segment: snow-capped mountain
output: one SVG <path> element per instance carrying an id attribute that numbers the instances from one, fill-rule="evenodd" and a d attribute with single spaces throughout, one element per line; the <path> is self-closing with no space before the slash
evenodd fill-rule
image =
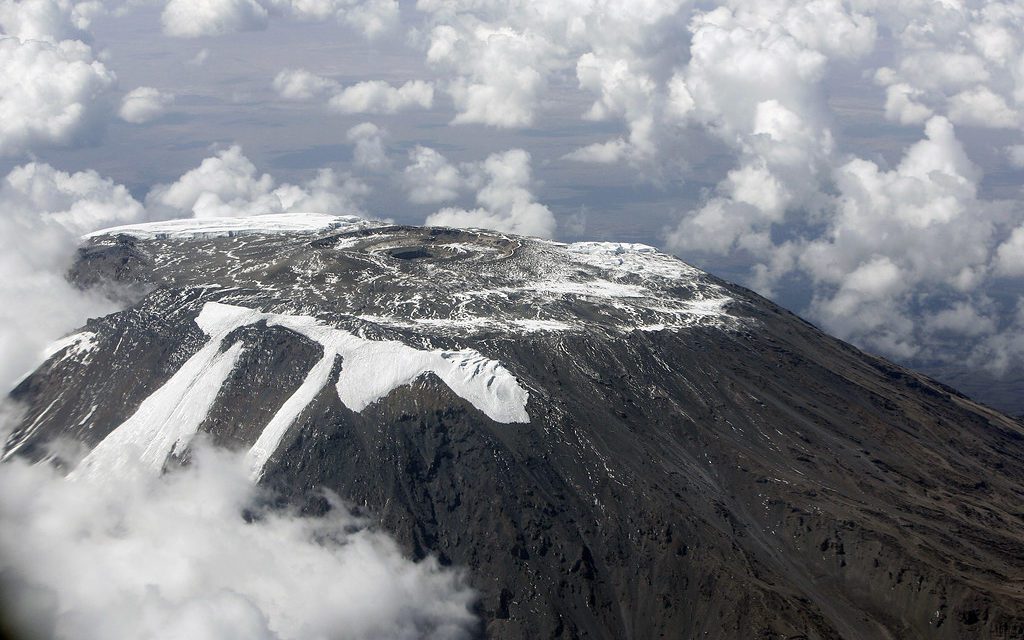
<path id="1" fill-rule="evenodd" d="M 171 461 L 185 459 L 198 433 L 246 453 L 252 477 L 300 500 L 322 486 L 367 509 L 416 556 L 432 554 L 469 570 L 488 638 L 907 638 L 1024 637 L 1024 426 L 915 373 L 853 349 L 758 296 L 646 246 L 614 243 L 564 244 L 485 231 L 400 226 L 348 217 L 291 214 L 245 218 L 176 221 L 110 229 L 88 237 L 70 277 L 83 287 L 116 283 L 138 294 L 128 310 L 97 319 L 52 346 L 45 362 L 12 392 L 29 410 L 8 441 L 5 456 L 54 457 L 53 439 L 74 438 L 89 450 L 81 460 L 55 459 L 73 475 L 158 473 Z"/>

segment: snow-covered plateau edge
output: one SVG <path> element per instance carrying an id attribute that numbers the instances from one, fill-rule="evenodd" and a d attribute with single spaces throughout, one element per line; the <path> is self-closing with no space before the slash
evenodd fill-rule
<path id="1" fill-rule="evenodd" d="M 205 238 L 255 234 L 312 233 L 337 230 L 348 231 L 386 226 L 385 222 L 364 219 L 353 215 L 333 215 L 317 213 L 283 213 L 236 217 L 189 218 L 118 226 L 99 230 L 85 235 L 82 239 L 90 239 L 105 236 L 125 235 L 140 239 L 162 239 Z"/>

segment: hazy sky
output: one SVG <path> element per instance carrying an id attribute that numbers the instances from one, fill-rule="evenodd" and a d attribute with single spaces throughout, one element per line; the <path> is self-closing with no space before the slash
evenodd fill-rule
<path id="1" fill-rule="evenodd" d="M 650 243 L 771 297 L 839 336 L 903 362 L 1000 375 L 1019 370 L 1024 359 L 1024 213 L 1021 190 L 1024 173 L 1024 2 L 962 2 L 955 0 L 800 0 L 701 2 L 665 0 L 543 2 L 471 0 L 182 0 L 109 3 L 60 0 L 0 1 L 0 174 L 11 172 L 0 194 L 7 240 L 23 246 L 22 234 L 48 238 L 54 224 L 75 233 L 125 220 L 315 209 L 361 213 L 403 222 L 485 226 L 567 240 L 586 238 Z M 9 269 L 38 276 L 52 263 L 23 258 Z"/>

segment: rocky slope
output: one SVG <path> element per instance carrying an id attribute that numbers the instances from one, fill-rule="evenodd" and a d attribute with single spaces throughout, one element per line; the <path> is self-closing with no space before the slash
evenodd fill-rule
<path id="1" fill-rule="evenodd" d="M 5 455 L 54 458 L 53 440 L 72 437 L 90 450 L 83 460 L 54 460 L 76 475 L 158 471 L 172 458 L 185 458 L 197 432 L 248 453 L 253 477 L 316 509 L 311 491 L 326 486 L 371 513 L 416 556 L 431 554 L 468 569 L 480 595 L 481 634 L 494 638 L 1024 638 L 1024 426 L 933 381 L 852 348 L 742 288 L 718 280 L 646 246 L 602 243 L 562 244 L 489 232 L 396 226 L 344 217 L 287 215 L 247 219 L 173 222 L 110 230 L 87 239 L 71 276 L 84 287 L 117 282 L 142 293 L 130 309 L 96 320 L 54 346 L 50 358 L 12 392 L 29 410 L 9 439 Z"/>

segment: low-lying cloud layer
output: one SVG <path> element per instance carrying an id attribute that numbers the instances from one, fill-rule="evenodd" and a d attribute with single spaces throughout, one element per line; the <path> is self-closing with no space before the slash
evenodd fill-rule
<path id="1" fill-rule="evenodd" d="M 432 558 L 412 563 L 387 535 L 369 528 L 336 498 L 327 495 L 332 509 L 320 518 L 267 508 L 268 497 L 250 483 L 241 457 L 200 445 L 191 466 L 143 481 L 108 478 L 97 483 L 67 479 L 46 464 L 31 466 L 18 459 L 0 466 L 0 601 L 6 622 L 22 632 L 69 640 L 139 638 L 192 640 L 238 638 L 257 640 L 406 638 L 456 639 L 470 636 L 476 620 L 470 610 L 475 596 L 458 571 L 443 568 Z"/>

